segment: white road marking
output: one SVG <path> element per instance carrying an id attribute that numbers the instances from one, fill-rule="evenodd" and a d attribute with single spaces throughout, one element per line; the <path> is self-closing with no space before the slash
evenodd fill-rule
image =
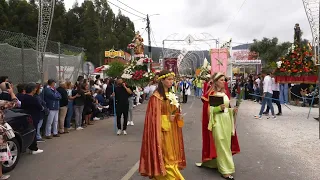
<path id="1" fill-rule="evenodd" d="M 136 163 L 127 173 L 121 180 L 129 180 L 135 173 L 138 169 L 139 167 L 139 161 L 136 162 Z"/>
<path id="2" fill-rule="evenodd" d="M 195 101 L 196 100 L 192 101 L 191 105 L 189 107 L 190 110 L 193 106 Z"/>

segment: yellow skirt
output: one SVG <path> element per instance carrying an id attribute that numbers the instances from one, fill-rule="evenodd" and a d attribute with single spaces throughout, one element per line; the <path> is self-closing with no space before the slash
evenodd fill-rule
<path id="1" fill-rule="evenodd" d="M 178 165 L 165 165 L 166 171 L 167 174 L 164 176 L 157 176 L 154 178 L 152 179 L 157 180 L 185 180 L 181 173 L 180 172 L 179 167 L 178 169 Z"/>

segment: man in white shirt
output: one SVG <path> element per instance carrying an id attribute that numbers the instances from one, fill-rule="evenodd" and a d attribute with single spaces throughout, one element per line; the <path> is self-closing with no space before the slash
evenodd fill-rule
<path id="1" fill-rule="evenodd" d="M 274 109 L 272 103 L 272 98 L 273 94 L 272 87 L 272 79 L 270 75 L 270 73 L 266 73 L 268 74 L 264 77 L 263 84 L 263 98 L 261 107 L 260 112 L 258 116 L 255 116 L 256 119 L 261 119 L 262 117 L 263 112 L 266 104 L 270 107 L 273 118 L 276 119 L 275 112 L 274 114 Z"/>
<path id="2" fill-rule="evenodd" d="M 272 76 L 272 86 L 273 96 L 272 98 L 274 99 L 273 102 L 276 103 L 276 104 L 278 108 L 278 114 L 276 114 L 277 116 L 282 115 L 282 110 L 281 105 L 279 100 L 280 88 L 280 84 L 275 82 L 275 79 L 273 75 Z M 268 115 L 269 113 L 270 108 L 268 105 L 267 108 L 265 112 L 262 114 Z"/>

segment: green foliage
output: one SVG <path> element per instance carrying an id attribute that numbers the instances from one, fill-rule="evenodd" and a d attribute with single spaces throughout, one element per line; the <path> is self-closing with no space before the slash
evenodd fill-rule
<path id="1" fill-rule="evenodd" d="M 54 15 L 52 26 L 49 38 L 50 40 L 79 47 L 84 47 L 87 61 L 90 61 L 97 66 L 102 65 L 104 58 L 104 51 L 112 48 L 126 50 L 127 45 L 131 42 L 134 36 L 135 32 L 134 24 L 130 19 L 119 12 L 116 16 L 106 0 L 101 0 L 85 1 L 81 4 L 75 3 L 69 11 L 65 9 L 64 0 L 56 0 Z M 0 29 L 10 31 L 16 32 L 35 37 L 37 36 L 38 14 L 38 7 L 35 0 L 25 1 L 27 0 L 0 0 Z M 11 42 L 14 40 L 6 40 Z M 4 39 L 0 38 L 1 42 Z"/>
<path id="2" fill-rule="evenodd" d="M 106 72 L 107 76 L 112 77 L 120 77 L 122 75 L 125 68 L 125 65 L 120 62 L 114 61 L 115 62 L 111 62 L 110 65 L 109 63 L 110 67 Z"/>
<path id="3" fill-rule="evenodd" d="M 280 57 L 286 53 L 287 53 L 288 49 L 291 45 L 291 43 L 290 42 L 286 42 L 279 44 L 278 42 L 278 38 L 275 38 L 275 37 L 271 39 L 267 38 L 263 38 L 262 40 L 258 40 L 254 39 L 254 43 L 250 46 L 250 51 L 259 53 L 259 56 L 260 58 L 267 66 L 274 65 L 272 62 L 276 62 L 279 58 Z"/>

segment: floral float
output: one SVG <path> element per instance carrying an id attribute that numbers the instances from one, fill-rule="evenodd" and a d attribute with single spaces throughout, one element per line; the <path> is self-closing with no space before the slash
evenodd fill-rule
<path id="1" fill-rule="evenodd" d="M 146 85 L 153 79 L 155 75 L 152 69 L 151 70 L 151 65 L 153 61 L 151 58 L 145 57 L 141 57 L 143 52 L 142 53 L 142 48 L 139 46 L 143 45 L 143 41 L 140 35 L 138 33 L 139 33 L 138 31 L 135 37 L 135 38 L 132 43 L 127 46 L 129 50 L 131 50 L 132 57 L 130 62 L 127 64 L 121 77 L 122 78 L 124 79 L 129 86 L 142 86 L 142 87 Z"/>
<path id="2" fill-rule="evenodd" d="M 296 24 L 295 31 L 295 42 L 290 49 L 289 47 L 288 53 L 285 56 L 280 58 L 280 61 L 276 62 L 277 66 L 275 73 L 276 77 L 276 81 L 280 83 L 305 83 L 312 84 L 316 82 L 318 77 L 317 76 L 317 68 L 314 63 L 313 58 L 313 52 L 312 48 L 310 44 L 302 44 L 300 40 L 301 39 L 300 34 L 300 28 Z"/>

